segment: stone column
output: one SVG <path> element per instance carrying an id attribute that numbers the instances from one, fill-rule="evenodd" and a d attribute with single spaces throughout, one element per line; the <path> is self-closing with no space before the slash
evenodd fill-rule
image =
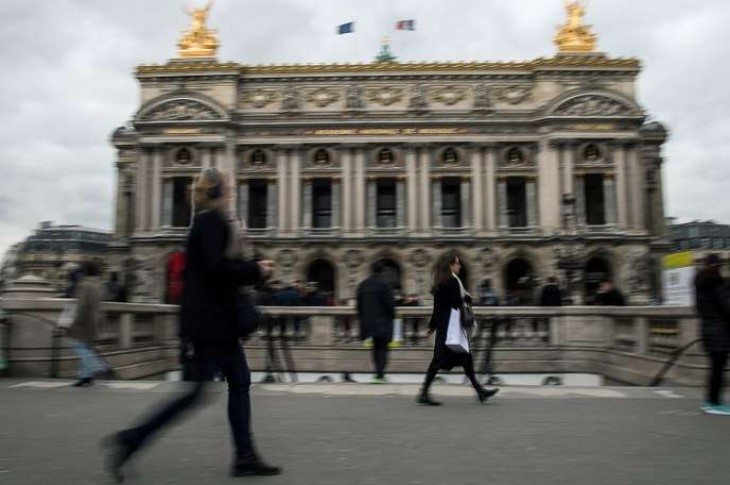
<path id="1" fill-rule="evenodd" d="M 617 225 L 619 229 L 625 230 L 629 228 L 628 198 L 627 183 L 626 179 L 627 175 L 626 170 L 627 157 L 626 146 L 622 143 L 618 143 L 614 145 L 615 151 L 616 181 L 617 212 L 618 218 Z"/>
<path id="2" fill-rule="evenodd" d="M 223 160 L 222 160 L 220 165 L 222 170 L 229 173 L 231 177 L 230 183 L 235 183 L 236 177 L 236 168 L 235 157 L 236 159 L 235 140 L 234 135 L 229 133 L 226 139 L 225 143 Z M 238 204 L 237 198 L 238 194 L 235 192 L 229 201 L 229 213 L 233 214 Z"/>
<path id="3" fill-rule="evenodd" d="M 527 227 L 530 228 L 535 228 L 537 225 L 537 207 L 536 186 L 535 177 L 529 177 L 526 179 L 526 183 Z"/>
<path id="4" fill-rule="evenodd" d="M 485 166 L 485 185 L 484 190 L 486 195 L 485 212 L 485 226 L 488 232 L 493 232 L 497 229 L 498 223 L 497 216 L 498 212 L 497 197 L 497 192 L 496 173 L 497 175 L 496 147 L 490 145 L 485 148 L 484 156 Z"/>
<path id="5" fill-rule="evenodd" d="M 586 216 L 585 205 L 586 201 L 585 186 L 585 178 L 584 174 L 578 174 L 574 180 L 575 185 L 576 223 L 577 227 L 582 228 L 586 227 Z"/>
<path id="6" fill-rule="evenodd" d="M 288 213 L 288 206 L 290 199 L 288 176 L 288 158 L 286 149 L 281 148 L 276 152 L 277 164 L 277 175 L 278 215 L 277 219 L 278 223 L 278 232 L 280 235 L 288 232 L 289 228 Z"/>
<path id="7" fill-rule="evenodd" d="M 605 221 L 606 225 L 611 226 L 615 225 L 616 221 L 616 200 L 614 179 L 612 174 L 605 174 L 603 180 L 604 201 L 605 211 Z"/>
<path id="8" fill-rule="evenodd" d="M 405 226 L 405 215 L 406 211 L 405 192 L 405 182 L 404 177 L 400 176 L 396 179 L 396 211 L 397 227 L 400 232 Z"/>
<path id="9" fill-rule="evenodd" d="M 312 221 L 313 213 L 312 184 L 312 178 L 303 178 L 303 185 L 304 193 L 301 206 L 302 208 L 302 218 L 301 222 L 302 228 L 307 233 L 313 226 Z"/>
<path id="10" fill-rule="evenodd" d="M 341 206 L 340 201 L 341 185 L 340 178 L 333 176 L 331 188 L 332 219 L 331 228 L 339 228 L 342 226 L 341 219 Z"/>
<path id="11" fill-rule="evenodd" d="M 377 227 L 376 213 L 377 199 L 377 179 L 374 177 L 368 177 L 367 182 L 367 217 L 366 226 L 370 229 Z"/>
<path id="12" fill-rule="evenodd" d="M 161 176 L 162 170 L 162 159 L 163 155 L 162 148 L 158 146 L 153 153 L 153 170 L 151 183 L 152 189 L 151 198 L 152 196 L 151 210 L 151 229 L 154 231 L 158 231 L 161 225 L 162 199 L 161 191 L 162 187 L 162 180 Z"/>
<path id="13" fill-rule="evenodd" d="M 630 199 L 631 203 L 630 208 L 632 228 L 637 231 L 646 231 L 646 213 L 644 192 L 645 184 L 645 175 L 642 161 L 639 157 L 637 146 L 632 144 L 628 150 L 628 176 L 630 190 L 631 194 Z"/>
<path id="14" fill-rule="evenodd" d="M 365 210 L 366 198 L 365 187 L 366 183 L 365 178 L 365 152 L 364 148 L 360 147 L 356 149 L 355 156 L 355 232 L 359 235 L 364 235 L 366 226 L 365 219 Z"/>
<path id="15" fill-rule="evenodd" d="M 250 227 L 250 221 L 248 220 L 249 192 L 249 187 L 247 181 L 243 180 L 239 184 L 237 188 L 237 203 L 238 211 L 237 209 L 238 218 L 246 223 L 246 227 Z"/>
<path id="16" fill-rule="evenodd" d="M 292 233 L 296 235 L 299 231 L 301 223 L 302 211 L 301 182 L 301 171 L 302 151 L 298 148 L 290 151 L 291 184 L 290 188 L 291 192 L 291 229 Z M 311 218 L 309 224 L 311 228 Z"/>
<path id="17" fill-rule="evenodd" d="M 432 206 L 432 226 L 435 232 L 443 228 L 442 220 L 442 182 L 440 177 L 433 177 L 432 180 L 433 208 Z"/>
<path id="18" fill-rule="evenodd" d="M 422 146 L 419 150 L 419 164 L 421 180 L 420 187 L 420 220 L 421 220 L 419 233 L 426 234 L 431 230 L 431 219 L 432 215 L 431 208 L 431 191 L 430 182 L 431 162 L 431 153 L 429 149 Z"/>
<path id="19" fill-rule="evenodd" d="M 406 154 L 407 197 L 408 200 L 407 205 L 407 226 L 410 235 L 417 230 L 418 224 L 418 214 L 417 210 L 418 206 L 417 197 L 417 185 L 418 185 L 416 165 L 416 158 L 417 154 L 415 148 L 408 148 Z"/>
<path id="20" fill-rule="evenodd" d="M 461 226 L 463 228 L 471 228 L 472 226 L 471 208 L 470 201 L 471 203 L 470 190 L 470 177 L 463 177 L 461 180 L 460 194 L 461 196 L 461 211 L 462 209 Z"/>
<path id="21" fill-rule="evenodd" d="M 477 146 L 471 146 L 471 179 L 473 186 L 473 194 L 470 200 L 467 194 L 467 206 L 471 207 L 471 219 L 474 232 L 478 234 L 483 228 L 483 210 L 484 206 L 483 197 L 482 158 L 482 150 Z"/>
<path id="22" fill-rule="evenodd" d="M 574 184 L 574 171 L 576 147 L 574 143 L 563 143 L 561 147 L 561 158 L 563 166 L 563 177 L 562 186 L 563 194 L 575 195 Z"/>
<path id="23" fill-rule="evenodd" d="M 352 152 L 350 148 L 345 148 L 340 151 L 341 163 L 341 171 L 342 199 L 334 198 L 334 205 L 339 206 L 341 201 L 342 210 L 340 227 L 343 233 L 348 233 L 352 227 L 351 222 L 352 208 L 351 204 L 353 196 L 352 192 L 351 179 Z"/>
<path id="24" fill-rule="evenodd" d="M 498 202 L 499 224 L 499 228 L 503 230 L 509 227 L 508 211 L 507 202 L 507 181 L 505 177 L 500 177 L 497 179 L 498 191 Z"/>
<path id="25" fill-rule="evenodd" d="M 278 225 L 278 215 L 277 211 L 278 197 L 278 193 L 277 179 L 272 177 L 272 178 L 267 179 L 267 228 L 270 230 L 275 230 Z"/>
<path id="26" fill-rule="evenodd" d="M 562 198 L 561 189 L 560 172 L 559 147 L 554 143 L 546 139 L 540 140 L 537 164 L 539 176 L 538 181 L 539 218 L 540 226 L 543 230 L 544 234 L 548 235 L 553 234 L 559 230 L 561 226 L 561 202 Z"/>
<path id="27" fill-rule="evenodd" d="M 162 227 L 172 227 L 173 197 L 173 180 L 168 178 L 164 180 L 163 184 L 162 221 Z"/>
<path id="28" fill-rule="evenodd" d="M 199 149 L 201 164 L 202 169 L 210 168 L 211 166 L 212 150 L 214 149 L 209 146 L 204 146 Z"/>
<path id="29" fill-rule="evenodd" d="M 147 203 L 145 195 L 146 191 L 147 172 L 147 168 L 150 158 L 150 153 L 149 148 L 143 148 L 137 160 L 137 170 L 134 202 L 136 210 L 135 232 L 144 232 L 145 226 L 145 208 Z"/>

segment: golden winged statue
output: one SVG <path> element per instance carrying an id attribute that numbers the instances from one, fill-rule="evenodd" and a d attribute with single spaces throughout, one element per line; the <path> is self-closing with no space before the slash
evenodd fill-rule
<path id="1" fill-rule="evenodd" d="M 590 31 L 590 26 L 585 24 L 583 18 L 585 12 L 585 8 L 580 1 L 564 0 L 564 4 L 567 12 L 567 20 L 565 24 L 560 27 L 554 39 L 555 44 L 557 45 L 560 53 L 579 53 L 594 52 L 595 50 L 597 36 Z"/>
<path id="2" fill-rule="evenodd" d="M 185 31 L 178 44 L 179 49 L 178 54 L 180 58 L 215 58 L 219 43 L 214 30 L 208 29 L 206 24 L 208 15 L 215 0 L 210 0 L 206 6 L 202 8 L 187 8 L 186 12 L 191 18 L 191 24 L 189 30 Z"/>

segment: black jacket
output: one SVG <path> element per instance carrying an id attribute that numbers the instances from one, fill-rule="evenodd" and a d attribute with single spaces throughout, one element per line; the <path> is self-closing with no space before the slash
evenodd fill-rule
<path id="1" fill-rule="evenodd" d="M 393 337 L 393 321 L 395 317 L 395 302 L 391 288 L 382 278 L 376 275 L 372 275 L 358 285 L 357 292 L 357 308 L 361 329 L 361 338 L 367 338 L 371 337 L 391 341 Z"/>
<path id="2" fill-rule="evenodd" d="M 556 284 L 546 284 L 542 289 L 539 302 L 539 306 L 562 306 L 562 292 Z"/>
<path id="3" fill-rule="evenodd" d="M 438 363 L 440 369 L 449 370 L 456 366 L 463 366 L 472 360 L 471 354 L 460 354 L 452 351 L 445 345 L 449 321 L 452 309 L 461 309 L 463 304 L 459 282 L 453 276 L 438 288 L 434 294 L 434 302 L 432 315 L 429 324 L 429 329 L 436 331 L 434 347 L 434 361 Z"/>
<path id="4" fill-rule="evenodd" d="M 625 301 L 624 297 L 620 291 L 614 288 L 604 293 L 597 294 L 597 299 L 598 305 L 605 306 L 625 306 Z"/>
<path id="5" fill-rule="evenodd" d="M 721 277 L 714 277 L 704 272 L 700 272 L 696 278 L 695 283 L 696 308 L 701 320 L 701 333 L 705 350 L 709 352 L 730 352 L 730 289 Z"/>
<path id="6" fill-rule="evenodd" d="M 262 279 L 258 263 L 225 258 L 225 253 L 230 235 L 230 226 L 222 213 L 216 209 L 196 214 L 188 236 L 186 251 L 186 266 L 184 276 L 185 282 L 181 304 L 180 317 L 182 338 L 192 340 L 195 344 L 221 346 L 238 345 L 239 340 L 237 329 L 238 302 L 239 286 L 257 284 Z"/>

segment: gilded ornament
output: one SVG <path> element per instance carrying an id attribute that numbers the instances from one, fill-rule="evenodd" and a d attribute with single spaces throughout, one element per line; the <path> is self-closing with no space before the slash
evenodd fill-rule
<path id="1" fill-rule="evenodd" d="M 431 90 L 431 99 L 436 102 L 442 103 L 448 106 L 452 106 L 462 101 L 466 98 L 466 89 L 462 86 L 454 86 L 451 85 L 445 86 L 436 87 Z"/>
<path id="2" fill-rule="evenodd" d="M 583 20 L 585 9 L 581 2 L 577 1 L 566 1 L 564 2 L 567 13 L 567 20 L 565 24 L 561 26 L 554 39 L 560 53 L 589 53 L 595 51 L 596 41 L 597 36 L 590 31 L 590 26 L 585 24 Z"/>
<path id="3" fill-rule="evenodd" d="M 310 91 L 306 94 L 305 98 L 308 102 L 312 103 L 321 108 L 325 107 L 339 100 L 341 95 L 334 89 L 332 88 L 321 87 Z"/>
<path id="4" fill-rule="evenodd" d="M 404 91 L 402 87 L 392 86 L 383 86 L 385 87 L 371 88 L 367 91 L 368 100 L 376 104 L 384 106 L 389 106 L 398 102 L 402 101 Z"/>
<path id="5" fill-rule="evenodd" d="M 277 92 L 272 89 L 257 89 L 253 91 L 246 91 L 242 93 L 241 100 L 244 104 L 248 104 L 255 108 L 260 109 L 265 107 L 277 100 Z"/>
<path id="6" fill-rule="evenodd" d="M 206 22 L 210 10 L 215 0 L 210 0 L 204 8 L 189 8 L 185 11 L 191 18 L 191 25 L 188 31 L 185 32 L 178 43 L 179 50 L 178 53 L 180 58 L 215 58 L 219 44 L 217 37 L 214 31 L 207 28 Z"/>
<path id="7" fill-rule="evenodd" d="M 221 119 L 221 116 L 209 107 L 195 100 L 183 99 L 166 102 L 156 107 L 141 118 L 145 121 L 160 121 L 164 120 L 168 121 L 199 120 L 210 120 Z"/>
<path id="8" fill-rule="evenodd" d="M 519 104 L 528 100 L 532 97 L 532 93 L 533 89 L 532 85 L 501 85 L 494 88 L 495 96 L 500 100 L 513 105 Z"/>

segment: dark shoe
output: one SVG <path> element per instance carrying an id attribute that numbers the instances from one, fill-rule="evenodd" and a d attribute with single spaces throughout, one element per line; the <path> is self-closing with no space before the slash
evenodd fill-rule
<path id="1" fill-rule="evenodd" d="M 248 459 L 237 459 L 234 463 L 231 474 L 233 477 L 250 476 L 256 475 L 261 476 L 268 476 L 277 475 L 282 473 L 282 469 L 279 467 L 272 466 L 266 463 L 256 456 Z"/>
<path id="2" fill-rule="evenodd" d="M 91 378 L 82 378 L 75 382 L 75 383 L 71 384 L 72 387 L 83 387 L 92 386 L 93 384 L 93 379 Z"/>
<path id="3" fill-rule="evenodd" d="M 106 438 L 102 442 L 102 446 L 105 455 L 104 468 L 111 479 L 116 483 L 123 483 L 125 478 L 120 469 L 131 455 L 132 451 L 130 446 L 123 440 L 122 433 L 117 433 Z"/>
<path id="4" fill-rule="evenodd" d="M 481 403 L 483 403 L 489 398 L 495 395 L 499 392 L 499 388 L 489 389 L 482 388 L 478 393 L 478 398 Z"/>
<path id="5" fill-rule="evenodd" d="M 421 393 L 416 400 L 416 402 L 420 405 L 435 406 L 439 406 L 443 403 L 436 401 L 433 400 L 428 393 Z"/>

